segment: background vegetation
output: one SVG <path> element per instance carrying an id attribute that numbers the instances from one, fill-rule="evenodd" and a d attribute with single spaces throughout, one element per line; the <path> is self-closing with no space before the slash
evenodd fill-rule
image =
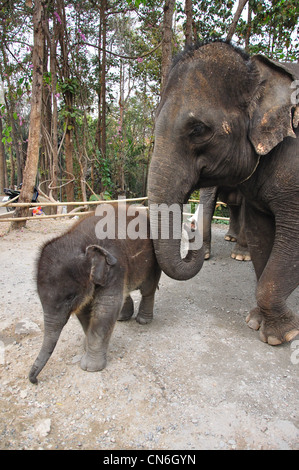
<path id="1" fill-rule="evenodd" d="M 31 170 L 31 185 L 35 182 L 46 196 L 55 200 L 86 200 L 92 197 L 114 198 L 121 194 L 131 197 L 145 196 L 148 169 L 154 142 L 153 133 L 154 115 L 169 62 L 173 56 L 189 42 L 233 34 L 233 41 L 251 53 L 261 52 L 274 59 L 298 61 L 298 27 L 299 7 L 298 0 L 226 1 L 188 0 L 117 0 L 65 0 L 31 1 L 3 0 L 0 6 L 0 195 L 4 188 L 20 184 L 24 179 L 24 168 L 34 151 L 28 148 L 30 121 L 34 98 L 32 91 L 39 73 L 41 78 L 40 136 L 37 159 Z M 38 8 L 41 15 L 39 21 L 35 15 Z M 239 18 L 234 16 L 239 5 Z"/>

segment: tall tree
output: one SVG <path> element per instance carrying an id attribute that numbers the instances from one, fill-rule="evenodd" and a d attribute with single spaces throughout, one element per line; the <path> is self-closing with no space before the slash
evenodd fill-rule
<path id="1" fill-rule="evenodd" d="M 57 2 L 58 21 L 59 41 L 61 50 L 62 62 L 61 74 L 62 88 L 65 105 L 65 167 L 68 181 L 66 187 L 66 191 L 67 201 L 70 202 L 74 201 L 74 167 L 73 163 L 74 145 L 73 141 L 74 135 L 74 126 L 75 124 L 73 114 L 74 97 L 76 92 L 77 82 L 72 76 L 71 67 L 69 61 L 69 55 L 71 48 L 70 40 L 68 32 L 65 7 L 65 2 L 62 0 L 56 0 Z M 69 212 L 74 207 L 68 206 Z"/>
<path id="2" fill-rule="evenodd" d="M 179 0 L 174 5 L 174 0 L 105 0 L 99 2 L 93 0 L 48 0 L 44 24 L 46 32 L 44 59 L 42 133 L 37 182 L 52 181 L 48 188 L 42 185 L 42 191 L 49 197 L 59 198 L 51 188 L 65 185 L 61 195 L 63 200 L 83 197 L 89 198 L 93 191 L 99 194 L 104 188 L 114 198 L 118 187 L 124 189 L 128 195 L 145 195 L 146 171 L 152 150 L 154 113 L 162 86 L 170 66 L 173 51 L 177 51 L 192 39 L 226 38 L 231 24 L 235 40 L 241 47 L 245 46 L 249 53 L 263 53 L 275 59 L 298 61 L 298 0 L 250 0 L 250 21 L 246 21 L 243 14 L 233 22 L 235 8 L 243 6 L 244 0 Z M 5 90 L 1 113 L 2 131 L 1 140 L 5 150 L 9 185 L 15 185 L 26 160 L 29 125 L 29 103 L 32 93 L 32 32 L 32 2 L 28 0 L 6 0 L 0 3 L 0 74 Z M 66 190 L 73 187 L 74 193 L 67 195 Z M 31 149 L 27 154 L 31 159 Z M 239 16 L 240 8 L 235 13 Z M 192 19 L 192 35 L 190 29 Z"/>
<path id="3" fill-rule="evenodd" d="M 172 57 L 172 39 L 173 35 L 172 30 L 173 14 L 174 12 L 175 0 L 165 0 L 164 9 L 163 26 L 162 53 L 161 76 L 161 87 L 162 91 L 165 85 L 167 75 L 169 71 L 171 63 Z"/>
<path id="4" fill-rule="evenodd" d="M 192 0 L 185 0 L 185 11 L 186 17 L 185 36 L 185 41 L 187 46 L 191 44 L 192 42 L 192 23 L 193 17 L 192 4 Z"/>
<path id="5" fill-rule="evenodd" d="M 100 149 L 103 157 L 107 156 L 106 155 L 106 105 L 107 107 L 106 100 L 106 56 L 107 34 L 107 0 L 102 0 L 101 3 L 100 13 L 101 15 L 102 39 L 102 50 L 101 73 L 101 81 L 100 98 L 101 108 L 100 123 L 101 143 L 101 147 Z"/>
<path id="6" fill-rule="evenodd" d="M 5 176 L 6 170 L 5 166 L 6 166 L 5 154 L 4 145 L 2 141 L 2 139 L 0 139 L 0 194 L 2 194 L 6 183 L 5 180 Z M 2 136 L 2 130 L 3 132 L 2 125 L 2 120 L 0 116 L 0 136 Z"/>
<path id="7" fill-rule="evenodd" d="M 33 12 L 34 43 L 33 48 L 33 76 L 31 106 L 28 145 L 28 150 L 23 180 L 23 184 L 19 200 L 19 202 L 30 202 L 33 194 L 38 166 L 39 156 L 39 148 L 41 128 L 42 95 L 43 81 L 43 67 L 44 45 L 44 33 L 43 24 L 45 16 L 44 11 L 47 5 L 47 1 L 35 0 Z M 30 210 L 18 207 L 15 213 L 15 217 L 21 217 L 27 215 Z M 26 225 L 26 221 L 14 221 L 11 225 L 11 229 L 18 229 Z"/>
<path id="8" fill-rule="evenodd" d="M 50 195 L 54 200 L 58 200 L 58 113 L 57 90 L 57 44 L 59 32 L 58 27 L 59 23 L 57 18 L 54 14 L 52 20 L 53 26 L 51 31 L 49 24 L 49 12 L 45 11 L 47 16 L 44 24 L 45 26 L 46 38 L 49 51 L 49 57 L 44 58 L 49 61 L 50 69 L 49 79 L 47 81 L 49 89 L 48 108 L 49 106 L 49 125 L 47 130 L 48 134 L 46 140 L 50 141 L 49 148 L 48 163 L 49 167 L 50 191 Z M 55 11 L 56 5 L 56 0 L 49 0 L 51 8 Z"/>
<path id="9" fill-rule="evenodd" d="M 236 30 L 237 25 L 243 10 L 248 0 L 239 0 L 238 6 L 231 24 L 228 32 L 226 40 L 229 42 L 231 41 Z"/>

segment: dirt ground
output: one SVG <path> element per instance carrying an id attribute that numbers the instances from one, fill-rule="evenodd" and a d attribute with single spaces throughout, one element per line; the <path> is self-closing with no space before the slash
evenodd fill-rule
<path id="1" fill-rule="evenodd" d="M 35 263 L 39 247 L 43 242 L 65 230 L 73 222 L 67 221 L 30 221 L 22 232 L 5 233 L 7 226 L 0 224 L 0 263 L 1 267 L 0 292 L 0 449 L 114 449 L 133 450 L 272 449 L 299 449 L 299 373 L 299 338 L 287 345 L 272 347 L 260 341 L 258 333 L 249 329 L 244 321 L 248 311 L 255 306 L 255 277 L 251 262 L 238 262 L 230 258 L 231 244 L 224 241 L 226 226 L 213 226 L 212 257 L 195 278 L 185 282 L 174 281 L 163 275 L 156 298 L 154 322 L 141 327 L 135 320 L 117 323 L 110 343 L 107 368 L 101 372 L 91 373 L 82 371 L 79 365 L 83 350 L 83 333 L 76 317 L 71 319 L 63 331 L 53 355 L 39 376 L 39 385 L 32 385 L 28 379 L 28 372 L 41 347 L 43 324 L 42 311 L 34 281 Z M 289 299 L 290 306 L 298 313 L 299 295 L 298 289 Z M 27 326 L 24 334 L 20 329 L 25 319 L 35 323 L 35 329 Z M 137 305 L 140 296 L 136 291 L 134 298 Z"/>

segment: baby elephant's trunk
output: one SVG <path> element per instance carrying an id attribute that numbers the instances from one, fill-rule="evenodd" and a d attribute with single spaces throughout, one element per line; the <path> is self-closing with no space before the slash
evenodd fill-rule
<path id="1" fill-rule="evenodd" d="M 30 371 L 29 376 L 29 380 L 34 384 L 38 383 L 37 377 L 40 372 L 46 364 L 52 353 L 56 345 L 63 327 L 64 325 L 57 326 L 53 327 L 53 325 L 49 325 L 45 322 L 44 340 L 40 351 Z"/>

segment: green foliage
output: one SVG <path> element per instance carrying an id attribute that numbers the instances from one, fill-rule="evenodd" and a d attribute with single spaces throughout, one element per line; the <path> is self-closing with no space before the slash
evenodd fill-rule
<path id="1" fill-rule="evenodd" d="M 218 0 L 210 1 L 206 0 L 195 1 L 193 6 L 194 12 L 194 24 L 197 34 L 197 40 L 205 40 L 214 37 L 220 38 L 224 36 L 227 31 L 227 29 L 232 17 L 232 9 L 235 3 L 231 0 L 222 1 Z"/>
<path id="2" fill-rule="evenodd" d="M 74 95 L 78 92 L 80 84 L 79 85 L 79 80 L 75 78 L 67 78 L 62 81 L 58 81 L 57 86 L 57 90 L 64 94 L 70 93 L 70 94 Z"/>
<path id="3" fill-rule="evenodd" d="M 106 146 L 103 153 L 98 137 L 103 111 L 99 112 L 99 99 L 103 84 L 103 50 L 99 33 L 102 29 L 101 2 L 90 0 L 49 1 L 47 12 L 47 33 L 45 37 L 44 103 L 39 175 L 45 179 L 51 179 L 53 134 L 52 78 L 49 66 L 49 47 L 51 39 L 55 39 L 56 49 L 55 61 L 57 86 L 55 91 L 58 107 L 59 178 L 62 183 L 71 177 L 64 172 L 66 167 L 64 145 L 65 132 L 70 131 L 74 148 L 73 157 L 76 195 L 81 196 L 81 177 L 85 178 L 88 198 L 92 193 L 88 187 L 101 196 L 115 198 L 123 189 L 128 196 L 145 196 L 147 173 L 154 141 L 153 132 L 155 110 L 160 97 L 161 63 L 162 54 L 160 44 L 163 38 L 163 19 L 165 0 L 108 0 L 105 14 L 106 30 L 106 65 L 105 69 L 106 105 Z M 26 7 L 23 0 L 9 0 L 0 7 L 0 75 L 5 93 L 5 102 L 0 104 L 0 111 L 3 132 L 0 137 L 5 147 L 6 157 L 11 157 L 16 167 L 21 164 L 23 170 L 25 161 L 31 98 L 33 33 L 32 28 L 32 9 Z M 251 24 L 249 30 L 247 14 L 242 14 L 233 40 L 245 47 L 245 38 L 249 37 L 249 51 L 253 53 L 262 52 L 273 58 L 294 61 L 298 61 L 298 27 L 299 7 L 298 0 L 249 0 L 251 12 Z M 213 37 L 226 37 L 238 0 L 193 0 L 193 31 L 195 41 Z M 173 55 L 184 46 L 185 0 L 177 0 L 173 28 Z M 12 134 L 13 127 L 22 156 L 16 160 L 17 151 Z M 10 165 L 8 174 L 12 174 L 14 165 Z"/>
<path id="4" fill-rule="evenodd" d="M 111 200 L 111 195 L 108 191 L 104 191 L 104 192 L 98 195 L 95 194 L 91 194 L 90 198 L 89 196 L 89 201 L 105 200 L 107 201 Z"/>
<path id="5" fill-rule="evenodd" d="M 252 10 L 253 16 L 251 27 L 252 38 L 250 46 L 251 53 L 263 53 L 270 57 L 280 60 L 297 61 L 299 56 L 299 45 L 298 41 L 299 31 L 299 4 L 297 0 L 261 0 L 263 1 L 250 0 L 250 5 Z"/>
<path id="6" fill-rule="evenodd" d="M 230 214 L 229 213 L 229 209 L 226 205 L 220 204 L 216 204 L 214 215 L 216 217 L 224 217 L 229 218 Z M 224 221 L 222 219 L 220 223 L 228 223 L 228 221 Z M 214 219 L 214 222 L 217 223 L 217 219 Z M 219 221 L 218 222 L 219 224 Z"/>

